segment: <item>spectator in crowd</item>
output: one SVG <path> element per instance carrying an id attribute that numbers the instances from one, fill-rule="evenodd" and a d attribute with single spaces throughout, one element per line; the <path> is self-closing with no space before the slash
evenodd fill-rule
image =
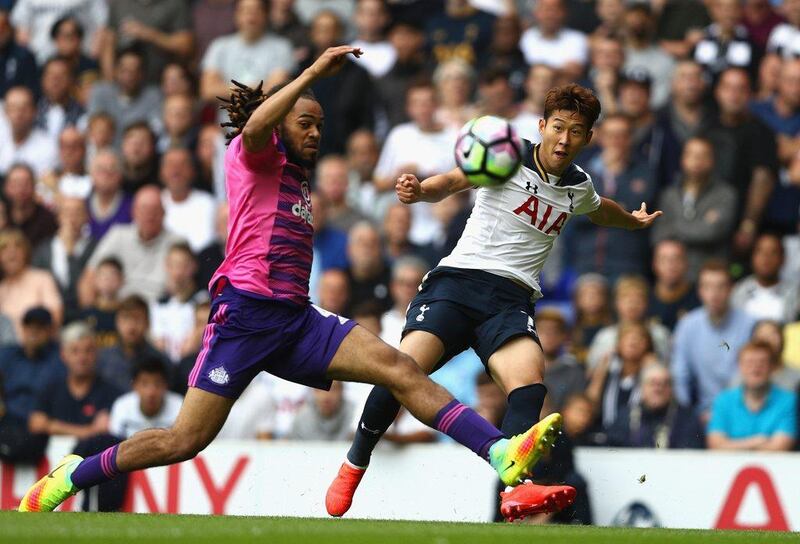
<path id="1" fill-rule="evenodd" d="M 738 355 L 738 364 L 742 382 L 741 386 L 723 391 L 714 399 L 708 430 L 707 444 L 710 449 L 771 451 L 787 451 L 792 449 L 797 432 L 797 399 L 794 392 L 786 391 L 771 383 L 770 378 L 776 356 L 769 345 L 761 342 L 752 342 L 744 345 Z"/>
<path id="2" fill-rule="evenodd" d="M 657 208 L 664 212 L 663 220 L 653 226 L 651 237 L 654 243 L 669 239 L 676 239 L 685 245 L 689 264 L 689 278 L 695 279 L 703 263 L 710 258 L 725 258 L 728 252 L 727 241 L 731 239 L 735 227 L 736 191 L 729 185 L 715 176 L 714 169 L 716 149 L 709 140 L 693 136 L 684 146 L 681 158 L 681 182 L 668 186 L 661 195 Z"/>
<path id="3" fill-rule="evenodd" d="M 42 68 L 41 85 L 42 95 L 39 99 L 37 106 L 36 126 L 48 133 L 53 141 L 57 140 L 62 130 L 67 126 L 74 126 L 79 122 L 84 114 L 84 108 L 71 96 L 75 86 L 75 79 L 69 63 L 65 58 L 53 57 L 48 60 Z"/>
<path id="4" fill-rule="evenodd" d="M 228 202 L 222 202 L 216 206 L 214 226 L 215 238 L 199 252 L 197 260 L 198 264 L 199 289 L 207 289 L 213 275 L 224 259 L 228 233 L 229 207 Z M 314 209 L 315 215 L 318 210 Z"/>
<path id="5" fill-rule="evenodd" d="M 110 347 L 116 344 L 118 339 L 116 329 L 116 314 L 121 302 L 119 295 L 121 289 L 124 284 L 124 271 L 121 264 L 117 259 L 110 257 L 99 262 L 94 277 L 95 282 L 94 291 L 95 298 L 89 305 L 80 309 L 79 318 L 93 328 L 95 332 L 98 348 Z"/>
<path id="6" fill-rule="evenodd" d="M 796 320 L 800 311 L 800 291 L 797 285 L 780 279 L 780 271 L 784 261 L 784 250 L 781 239 L 778 235 L 770 233 L 762 233 L 756 239 L 751 256 L 751 266 L 753 274 L 740 280 L 734 288 L 731 297 L 732 306 L 745 312 L 756 319 L 771 319 L 779 322 L 788 323 Z"/>
<path id="7" fill-rule="evenodd" d="M 96 55 L 89 56 L 82 47 L 83 40 L 98 42 L 98 34 L 87 34 L 82 22 L 72 14 L 67 13 L 54 22 L 49 31 L 49 35 L 54 49 L 54 55 L 67 61 L 74 76 L 81 87 L 90 86 L 99 78 L 99 65 L 96 59 Z M 97 49 L 90 44 L 88 50 Z"/>
<path id="8" fill-rule="evenodd" d="M 217 436 L 215 440 L 267 440 L 274 437 L 276 420 L 276 403 L 267 373 L 259 373 L 243 392 L 232 408 L 228 418 Z M 300 387 L 308 395 L 308 389 Z M 187 380 L 182 381 L 185 389 Z"/>
<path id="9" fill-rule="evenodd" d="M 702 69 L 696 62 L 689 60 L 678 61 L 672 76 L 671 100 L 657 112 L 656 122 L 656 131 L 660 136 L 661 141 L 657 175 L 659 188 L 669 187 L 678 177 L 681 153 L 688 140 L 702 132 L 708 122 L 710 114 L 705 97 L 707 86 Z"/>
<path id="10" fill-rule="evenodd" d="M 406 320 L 406 311 L 416 294 L 429 267 L 426 263 L 415 257 L 407 256 L 396 260 L 392 268 L 392 278 L 389 287 L 391 296 L 394 303 L 393 307 L 384 313 L 380 319 L 380 338 L 388 344 L 399 348 L 399 346 Z"/>
<path id="11" fill-rule="evenodd" d="M 313 217 L 314 236 L 313 241 L 314 259 L 312 270 L 318 266 L 321 273 L 330 269 L 338 269 L 343 270 L 348 267 L 347 252 L 347 233 L 331 225 L 328 221 L 328 211 L 329 205 L 327 199 L 320 194 L 316 192 L 311 194 Z"/>
<path id="12" fill-rule="evenodd" d="M 457 58 L 439 64 L 433 74 L 433 80 L 436 90 L 436 95 L 438 102 L 433 119 L 447 129 L 458 131 L 469 120 L 478 114 L 478 110 L 475 105 L 470 102 L 476 78 L 475 70 L 465 61 Z M 413 121 L 410 110 L 408 111 L 411 86 L 406 89 L 406 114 Z"/>
<path id="13" fill-rule="evenodd" d="M 111 80 L 113 57 L 118 51 L 134 45 L 141 47 L 143 58 L 147 59 L 146 81 L 152 84 L 156 83 L 165 64 L 171 59 L 187 61 L 191 58 L 194 46 L 189 7 L 186 3 L 180 0 L 160 0 L 157 5 L 126 0 L 109 0 L 109 9 L 107 25 L 104 30 L 101 60 L 104 77 Z"/>
<path id="14" fill-rule="evenodd" d="M 389 290 L 390 278 L 390 272 L 382 253 L 379 234 L 375 227 L 365 220 L 353 226 L 348 235 L 347 253 L 349 260 L 348 276 L 350 281 L 351 291 L 350 303 L 354 306 L 369 300 L 376 300 L 383 306 L 384 310 L 389 310 L 393 304 Z"/>
<path id="15" fill-rule="evenodd" d="M 21 339 L 23 317 L 28 310 L 35 307 L 42 306 L 48 310 L 56 327 L 62 322 L 64 310 L 58 288 L 50 272 L 31 267 L 31 248 L 29 242 L 22 232 L 16 229 L 7 229 L 0 232 L 0 296 L 0 313 L 8 317 L 13 323 L 16 337 Z"/>
<path id="16" fill-rule="evenodd" d="M 127 193 L 134 194 L 144 185 L 157 183 L 158 177 L 159 160 L 156 151 L 156 138 L 154 133 L 146 122 L 137 122 L 130 125 L 124 130 L 121 148 L 123 181 L 122 179 L 122 187 Z"/>
<path id="17" fill-rule="evenodd" d="M 651 6 L 648 4 L 638 2 L 629 4 L 624 14 L 624 26 L 622 34 L 625 38 L 625 57 L 624 70 L 629 72 L 637 70 L 644 71 L 649 75 L 653 83 L 650 104 L 655 108 L 661 107 L 666 103 L 670 93 L 670 86 L 674 65 L 674 59 L 654 42 L 655 26 Z"/>
<path id="18" fill-rule="evenodd" d="M 186 148 L 171 148 L 162 156 L 160 170 L 160 178 L 165 188 L 162 193 L 162 199 L 165 215 L 164 225 L 166 229 L 188 241 L 193 252 L 199 252 L 214 240 L 214 225 L 215 203 L 212 197 L 206 192 L 193 188 L 195 172 L 191 154 Z"/>
<path id="19" fill-rule="evenodd" d="M 769 345 L 772 349 L 775 356 L 771 379 L 772 383 L 785 390 L 790 391 L 796 391 L 800 382 L 800 370 L 786 366 L 783 356 L 784 347 L 783 328 L 779 322 L 772 320 L 761 320 L 755 326 L 751 337 L 751 341 L 758 342 L 762 342 Z"/>
<path id="20" fill-rule="evenodd" d="M 632 152 L 632 126 L 629 118 L 619 113 L 605 117 L 600 129 L 601 152 L 586 164 L 586 169 L 592 178 L 596 191 L 605 197 L 614 199 L 628 209 L 635 209 L 644 202 L 651 206 L 655 198 L 656 188 L 653 173 L 646 162 Z M 649 253 L 648 233 L 640 231 L 613 230 L 598 226 L 585 217 L 580 217 L 571 222 L 567 228 L 566 259 L 579 274 L 594 271 L 602 273 L 613 280 L 624 274 L 644 274 Z"/>
<path id="21" fill-rule="evenodd" d="M 294 49 L 294 57 L 299 59 L 303 57 L 308 46 L 308 31 L 307 27 L 300 19 L 297 15 L 295 9 L 295 0 L 280 0 L 269 2 L 269 29 L 276 34 L 282 36 L 290 41 Z"/>
<path id="22" fill-rule="evenodd" d="M 731 184 L 737 195 L 737 206 L 735 234 L 733 240 L 734 249 L 741 253 L 750 249 L 774 184 L 778 165 L 774 136 L 764 124 L 749 113 L 748 106 L 751 96 L 751 85 L 748 73 L 740 68 L 728 68 L 720 74 L 714 95 L 718 109 L 718 115 L 710 121 L 705 136 L 712 142 L 715 153 L 715 177 Z"/>
<path id="23" fill-rule="evenodd" d="M 618 415 L 608 432 L 608 446 L 624 447 L 671 449 L 704 448 L 703 429 L 694 412 L 688 407 L 679 404 L 673 396 L 671 375 L 669 369 L 661 364 L 652 364 L 641 371 L 640 399 L 637 403 L 625 407 Z"/>
<path id="24" fill-rule="evenodd" d="M 83 439 L 108 432 L 109 411 L 114 401 L 119 395 L 119 391 L 96 374 L 96 348 L 92 330 L 82 322 L 75 322 L 65 327 L 61 334 L 61 356 L 66 368 L 66 379 L 61 375 L 53 375 L 40 392 L 29 420 L 30 432 L 52 435 L 65 435 Z"/>
<path id="25" fill-rule="evenodd" d="M 0 58 L 0 98 L 4 97 L 9 89 L 17 86 L 34 89 L 38 86 L 38 71 L 35 58 L 27 48 L 15 40 L 14 30 L 11 24 L 8 8 L 0 8 L 0 50 L 2 54 Z"/>
<path id="26" fill-rule="evenodd" d="M 375 123 L 376 93 L 369 73 L 350 59 L 346 59 L 342 68 L 333 76 L 316 80 L 311 88 L 325 113 L 325 136 L 320 143 L 320 156 L 330 153 L 344 153 L 346 143 L 351 134 L 361 128 L 373 129 Z M 344 38 L 344 27 L 341 20 L 331 11 L 326 10 L 318 13 L 311 24 L 310 32 L 311 50 L 309 57 L 302 62 L 300 68 L 307 68 L 329 47 L 340 45 Z"/>
<path id="27" fill-rule="evenodd" d="M 115 321 L 118 340 L 116 345 L 101 349 L 98 354 L 98 373 L 107 382 L 113 385 L 121 391 L 130 391 L 133 371 L 135 361 L 146 358 L 160 358 L 166 362 L 165 358 L 147 339 L 147 335 L 150 325 L 150 315 L 148 303 L 141 297 L 137 295 L 130 295 L 121 301 L 116 312 Z"/>
<path id="28" fill-rule="evenodd" d="M 755 97 L 754 101 L 764 101 L 773 98 L 778 91 L 781 69 L 783 64 L 781 56 L 775 55 L 767 55 L 763 57 L 759 66 Z"/>
<path id="29" fill-rule="evenodd" d="M 747 30 L 750 41 L 757 53 L 763 52 L 766 48 L 769 36 L 774 28 L 779 24 L 783 22 L 783 19 L 772 6 L 769 0 L 748 0 L 743 4 L 742 19 L 742 23 Z"/>
<path id="30" fill-rule="evenodd" d="M 119 51 L 114 64 L 113 78 L 94 84 L 88 108 L 89 113 L 105 112 L 114 118 L 116 129 L 116 141 L 119 142 L 125 130 L 132 124 L 138 122 L 156 123 L 161 109 L 161 93 L 157 87 L 146 82 L 146 56 L 139 48 L 129 47 Z"/>
<path id="31" fill-rule="evenodd" d="M 293 422 L 291 430 L 287 438 L 297 440 L 311 440 L 324 441 L 347 440 L 352 433 L 351 425 L 354 415 L 355 408 L 343 395 L 343 383 L 335 380 L 328 391 L 320 390 L 311 391 L 312 401 L 305 404 L 298 412 Z"/>
<path id="32" fill-rule="evenodd" d="M 421 78 L 428 68 L 424 51 L 425 37 L 417 22 L 408 20 L 395 20 L 388 30 L 388 40 L 395 53 L 395 61 L 386 73 L 376 79 L 375 84 L 377 92 L 381 100 L 381 106 L 385 111 L 389 125 L 394 126 L 408 120 L 404 104 L 404 100 L 409 84 Z"/>
<path id="33" fill-rule="evenodd" d="M 516 96 L 521 96 L 529 67 L 519 46 L 522 33 L 521 23 L 518 17 L 513 14 L 498 16 L 494 21 L 492 39 L 488 53 L 484 58 L 478 59 L 479 68 L 483 70 L 489 67 L 495 67 L 509 74 L 509 83 Z"/>
<path id="34" fill-rule="evenodd" d="M 689 266 L 685 244 L 673 239 L 664 239 L 655 244 L 653 251 L 653 267 L 654 283 L 648 303 L 648 317 L 660 323 L 672 331 L 680 318 L 687 313 L 700 305 L 695 288 L 688 275 Z"/>
<path id="35" fill-rule="evenodd" d="M 235 14 L 236 33 L 217 38 L 211 42 L 202 61 L 201 96 L 204 100 L 213 101 L 216 96 L 228 97 L 230 80 L 235 80 L 248 85 L 254 85 L 263 80 L 267 82 L 266 89 L 284 80 L 294 71 L 296 66 L 291 43 L 285 38 L 271 33 L 268 29 L 268 3 L 261 0 L 241 0 L 236 3 Z"/>
<path id="36" fill-rule="evenodd" d="M 194 63 L 203 58 L 210 44 L 217 38 L 237 31 L 235 21 L 237 0 L 198 0 L 192 3 L 192 28 L 195 40 Z"/>
<path id="37" fill-rule="evenodd" d="M 91 192 L 92 188 L 91 177 L 86 174 L 86 142 L 85 138 L 79 129 L 73 126 L 68 126 L 62 130 L 58 136 L 59 164 L 55 170 L 47 173 L 38 180 L 36 190 L 41 201 L 47 206 L 53 206 L 58 196 L 73 197 L 85 200 Z"/>
<path id="38" fill-rule="evenodd" d="M 165 260 L 169 248 L 183 240 L 164 228 L 164 210 L 159 189 L 154 186 L 145 186 L 136 193 L 132 209 L 133 223 L 129 225 L 116 224 L 100 242 L 89 262 L 81 281 L 82 300 L 91 300 L 92 278 L 96 266 L 101 260 L 113 256 L 121 262 L 125 271 L 125 284 L 122 295 L 138 292 L 150 301 L 155 301 L 164 291 L 166 284 Z"/>
<path id="39" fill-rule="evenodd" d="M 52 338 L 52 318 L 47 310 L 41 307 L 28 310 L 23 319 L 22 336 L 18 345 L 14 343 L 13 330 L 5 317 L 0 331 L 3 344 L 0 348 L 0 420 L 0 460 L 16 463 L 36 464 L 44 453 L 48 439 L 46 435 L 32 434 L 28 431 L 28 419 L 34 407 L 38 391 L 51 375 L 62 374 L 62 367 L 58 355 L 58 349 Z"/>
<path id="40" fill-rule="evenodd" d="M 714 0 L 710 4 L 710 13 L 713 23 L 704 29 L 702 37 L 695 46 L 691 56 L 703 66 L 709 76 L 716 79 L 727 67 L 736 67 L 745 70 L 753 77 L 757 56 L 746 27 L 742 24 L 742 4 L 737 0 Z"/>
<path id="41" fill-rule="evenodd" d="M 619 279 L 615 286 L 614 301 L 618 322 L 603 328 L 595 336 L 587 356 L 587 366 L 593 370 L 602 360 L 619 345 L 618 334 L 621 326 L 636 323 L 641 324 L 647 328 L 654 352 L 659 360 L 665 361 L 669 360 L 669 344 L 670 334 L 668 329 L 663 325 L 653 322 L 646 322 L 647 306 L 649 295 L 649 286 L 643 278 L 638 276 L 624 276 Z"/>
<path id="42" fill-rule="evenodd" d="M 420 82 L 409 87 L 406 98 L 407 112 L 412 121 L 394 127 L 388 135 L 374 173 L 374 182 L 378 192 L 392 189 L 399 175 L 406 173 L 414 174 L 421 180 L 432 175 L 449 171 L 455 166 L 452 149 L 457 135 L 456 131 L 443 127 L 435 118 L 437 104 L 436 91 L 430 83 Z M 412 242 L 423 245 L 432 241 L 442 229 L 433 217 L 430 204 L 419 203 L 412 208 L 412 226 L 410 237 Z"/>
<path id="43" fill-rule="evenodd" d="M 132 376 L 132 390 L 116 399 L 111 407 L 109 419 L 109 433 L 120 438 L 127 438 L 140 431 L 151 428 L 163 428 L 170 427 L 176 419 L 183 400 L 181 395 L 168 391 L 169 373 L 162 359 L 152 357 L 139 359 L 134 366 Z"/>
<path id="44" fill-rule="evenodd" d="M 352 45 L 370 53 L 354 61 L 368 71 L 373 78 L 379 78 L 385 75 L 393 66 L 396 60 L 396 51 L 390 42 L 386 40 L 385 32 L 388 25 L 390 16 L 384 0 L 358 0 L 353 18 L 357 30 L 356 39 L 351 42 Z"/>
<path id="45" fill-rule="evenodd" d="M 800 54 L 800 2 L 796 0 L 785 0 L 781 5 L 782 11 L 785 21 L 777 25 L 772 31 L 769 36 L 766 49 L 769 54 L 786 58 L 792 58 Z"/>
<path id="46" fill-rule="evenodd" d="M 730 384 L 736 373 L 736 360 L 739 350 L 749 339 L 756 320 L 740 310 L 731 307 L 730 302 L 732 279 L 725 263 L 712 260 L 705 263 L 699 272 L 698 291 L 702 306 L 686 314 L 677 324 L 673 340 L 672 368 L 676 398 L 682 404 L 694 407 L 704 421 L 708 422 L 708 412 L 715 397 Z"/>
<path id="47" fill-rule="evenodd" d="M 27 426 L 28 417 L 33 409 L 38 388 L 52 376 L 64 374 L 59 357 L 58 345 L 53 341 L 53 323 L 51 314 L 45 307 L 31 307 L 23 316 L 19 344 L 6 321 L 2 331 L 3 344 L 0 348 L 0 379 L 2 379 L 6 414 Z"/>
<path id="48" fill-rule="evenodd" d="M 0 175 L 7 176 L 11 166 L 16 163 L 21 162 L 30 165 L 37 177 L 56 168 L 58 155 L 55 140 L 49 134 L 35 126 L 36 118 L 36 106 L 33 92 L 29 87 L 15 86 L 7 90 L 4 101 L 4 118 L 0 117 Z"/>
<path id="49" fill-rule="evenodd" d="M 595 47 L 598 41 L 605 38 L 621 36 L 624 35 L 625 11 L 626 3 L 622 0 L 598 0 L 595 4 L 595 13 L 598 21 L 598 25 L 591 34 L 591 47 Z"/>
<path id="50" fill-rule="evenodd" d="M 150 333 L 156 348 L 165 353 L 176 364 L 191 352 L 185 350 L 185 344 L 194 327 L 195 319 L 195 307 L 203 299 L 208 298 L 205 290 L 199 292 L 195 279 L 197 268 L 196 258 L 191 249 L 186 243 L 178 243 L 169 249 L 166 256 L 166 293 L 151 307 L 151 324 Z"/>
<path id="51" fill-rule="evenodd" d="M 189 94 L 175 94 L 164 98 L 161 122 L 162 131 L 157 143 L 157 151 L 163 154 L 171 148 L 195 149 L 198 135 L 194 119 L 194 100 Z"/>
<path id="52" fill-rule="evenodd" d="M 584 392 L 586 386 L 586 373 L 585 369 L 572 354 L 566 350 L 570 331 L 566 320 L 560 311 L 556 309 L 545 308 L 536 313 L 536 328 L 544 356 L 545 368 L 544 383 L 547 388 L 549 404 L 553 410 L 558 411 L 563 407 L 565 401 L 571 394 Z"/>
<path id="53" fill-rule="evenodd" d="M 768 99 L 751 104 L 751 111 L 775 133 L 778 158 L 782 166 L 791 168 L 791 164 L 800 151 L 800 59 L 788 59 L 783 61 L 780 67 L 776 93 Z M 800 204 L 800 191 L 795 185 L 787 184 L 783 179 L 774 188 L 764 216 L 765 223 L 769 226 L 787 232 L 795 232 L 799 218 L 798 211 Z M 790 184 L 792 175 L 789 175 Z"/>
<path id="54" fill-rule="evenodd" d="M 339 155 L 329 154 L 319 161 L 316 168 L 316 189 L 326 201 L 326 223 L 339 230 L 347 232 L 355 223 L 365 219 L 361 213 L 350 206 L 347 201 L 347 194 L 349 182 L 349 169 L 347 161 L 344 157 Z"/>
<path id="55" fill-rule="evenodd" d="M 427 48 L 434 60 L 439 64 L 452 58 L 458 58 L 474 65 L 487 53 L 491 41 L 494 17 L 490 14 L 473 7 L 468 0 L 445 0 L 445 12 L 431 17 L 426 21 Z"/>
<path id="56" fill-rule="evenodd" d="M 197 147 L 195 151 L 198 173 L 196 187 L 211 192 L 218 202 L 227 201 L 225 189 L 224 154 L 226 148 L 225 141 L 221 128 L 215 121 L 201 126 L 197 138 Z"/>
<path id="57" fill-rule="evenodd" d="M 88 208 L 90 233 L 94 239 L 101 240 L 112 227 L 118 224 L 129 224 L 132 220 L 131 210 L 132 206 L 132 198 L 122 191 L 122 169 L 118 156 L 111 149 L 104 149 L 97 152 L 91 163 L 89 171 L 92 183 L 92 190 L 87 201 Z"/>
<path id="58" fill-rule="evenodd" d="M 348 202 L 361 213 L 377 222 L 382 221 L 389 207 L 396 203 L 397 199 L 394 188 L 383 188 L 379 190 L 373 182 L 373 174 L 379 158 L 380 148 L 374 134 L 370 130 L 362 129 L 353 133 L 347 143 L 347 161 L 350 168 L 348 194 Z"/>
<path id="59" fill-rule="evenodd" d="M 177 62 L 170 62 L 164 68 L 161 74 L 159 86 L 163 98 L 165 99 L 175 96 L 186 96 L 192 99 L 196 98 L 198 91 L 198 83 L 190 67 L 185 64 Z"/>
<path id="60" fill-rule="evenodd" d="M 587 69 L 587 73 L 582 85 L 593 90 L 603 106 L 603 114 L 615 114 L 619 108 L 617 102 L 617 90 L 625 58 L 625 53 L 622 40 L 615 35 L 597 37 L 593 39 L 593 44 L 591 48 L 591 59 Z M 552 82 L 548 82 L 547 90 L 552 86 Z"/>
<path id="61" fill-rule="evenodd" d="M 570 396 L 565 400 L 562 410 L 564 432 L 569 438 L 573 445 L 578 446 L 588 446 L 597 445 L 593 431 L 592 431 L 597 412 L 593 401 L 584 393 L 577 393 Z"/>
<path id="62" fill-rule="evenodd" d="M 576 281 L 573 297 L 573 305 L 575 313 L 571 344 L 571 350 L 581 363 L 585 362 L 589 347 L 592 343 L 597 333 L 604 328 L 612 324 L 612 320 L 608 281 L 605 277 L 597 273 L 582 274 Z"/>
<path id="63" fill-rule="evenodd" d="M 509 119 L 515 128 L 528 128 L 522 124 L 530 120 L 526 117 L 518 118 L 520 109 L 515 100 L 515 93 L 510 81 L 510 73 L 500 67 L 489 67 L 482 72 L 479 78 L 478 89 L 478 103 L 482 115 L 491 115 Z"/>
<path id="64" fill-rule="evenodd" d="M 652 341 L 647 327 L 640 323 L 631 322 L 620 325 L 615 352 L 606 355 L 594 370 L 586 392 L 597 406 L 603 429 L 609 429 L 622 411 L 635 405 L 641 400 L 641 372 L 645 367 L 658 361 L 654 354 Z"/>
<path id="65" fill-rule="evenodd" d="M 37 201 L 35 189 L 35 174 L 29 165 L 22 163 L 11 164 L 7 172 L 3 186 L 3 196 L 8 204 L 8 224 L 21 230 L 31 245 L 35 246 L 54 235 L 58 228 L 57 220 L 54 214 Z"/>
<path id="66" fill-rule="evenodd" d="M 51 36 L 54 25 L 64 17 L 69 16 L 80 22 L 85 30 L 85 36 L 80 36 L 83 40 L 83 51 L 96 56 L 98 49 L 98 33 L 105 24 L 109 9 L 103 0 L 92 0 L 77 2 L 63 2 L 59 0 L 17 0 L 11 13 L 11 20 L 17 30 L 17 37 L 18 41 L 28 47 L 36 54 L 37 60 L 40 65 L 57 52 L 51 41 Z"/>
<path id="67" fill-rule="evenodd" d="M 428 248 L 418 246 L 409 240 L 409 236 L 411 225 L 411 209 L 407 206 L 397 202 L 388 208 L 383 218 L 382 233 L 386 257 L 390 262 L 411 255 L 424 259 L 431 269 L 436 263 L 432 257 Z"/>
<path id="68" fill-rule="evenodd" d="M 113 148 L 116 131 L 115 122 L 112 116 L 104 112 L 98 112 L 88 116 L 88 126 L 86 131 L 87 149 L 87 158 L 90 164 L 99 151 Z"/>
<path id="69" fill-rule="evenodd" d="M 186 337 L 181 347 L 181 352 L 186 353 L 176 365 L 172 367 L 170 389 L 175 392 L 185 396 L 188 389 L 188 378 L 196 363 L 198 357 L 203 348 L 203 340 L 205 336 L 210 314 L 211 303 L 207 297 L 206 299 L 197 303 L 194 308 L 194 320 L 192 328 Z"/>
<path id="70" fill-rule="evenodd" d="M 655 169 L 658 163 L 659 144 L 654 135 L 656 117 L 650 105 L 651 99 L 652 78 L 647 70 L 634 69 L 623 72 L 618 84 L 618 105 L 619 113 L 629 116 L 632 126 L 632 147 L 634 155 L 646 158 L 651 168 Z"/>
<path id="71" fill-rule="evenodd" d="M 63 196 L 57 203 L 59 229 L 53 237 L 44 241 L 36 247 L 32 257 L 32 266 L 51 272 L 58 285 L 64 305 L 64 319 L 67 323 L 78 317 L 79 308 L 77 290 L 78 280 L 98 242 L 90 234 L 88 227 L 88 215 L 85 201 L 79 198 Z"/>
<path id="72" fill-rule="evenodd" d="M 292 8 L 303 24 L 308 25 L 313 24 L 314 19 L 322 12 L 328 12 L 343 20 L 349 19 L 353 15 L 355 8 L 356 0 L 294 0 Z"/>
<path id="73" fill-rule="evenodd" d="M 351 314 L 353 320 L 370 332 L 377 336 L 382 337 L 382 318 L 384 313 L 379 303 L 373 300 L 361 304 L 353 308 Z M 369 393 L 368 390 L 362 399 L 365 400 Z"/>
<path id="74" fill-rule="evenodd" d="M 562 72 L 564 79 L 572 81 L 579 79 L 588 60 L 588 41 L 586 35 L 581 32 L 565 27 L 567 12 L 564 0 L 541 0 L 536 3 L 533 14 L 536 22 L 535 26 L 530 28 L 523 33 L 520 43 L 520 47 L 529 65 L 545 64 Z"/>
<path id="75" fill-rule="evenodd" d="M 543 64 L 530 66 L 525 82 L 525 98 L 521 105 L 520 111 L 516 118 L 516 128 L 520 136 L 534 143 L 541 143 L 541 136 L 538 129 L 539 120 L 543 118 L 544 108 L 544 101 L 547 93 L 554 84 L 557 73 L 555 69 Z"/>
<path id="76" fill-rule="evenodd" d="M 336 314 L 345 316 L 349 315 L 351 295 L 350 281 L 347 274 L 344 270 L 336 269 L 331 269 L 322 273 L 319 281 L 318 292 L 316 299 L 319 306 L 326 310 Z"/>

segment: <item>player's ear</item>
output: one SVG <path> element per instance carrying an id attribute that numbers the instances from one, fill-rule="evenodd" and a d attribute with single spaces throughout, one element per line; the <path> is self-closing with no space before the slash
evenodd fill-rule
<path id="1" fill-rule="evenodd" d="M 543 118 L 542 117 L 539 121 L 538 126 L 540 134 L 544 134 L 546 124 L 546 120 Z"/>
<path id="2" fill-rule="evenodd" d="M 586 136 L 585 145 L 587 145 L 591 142 L 593 135 L 594 134 L 592 130 L 589 130 Z"/>

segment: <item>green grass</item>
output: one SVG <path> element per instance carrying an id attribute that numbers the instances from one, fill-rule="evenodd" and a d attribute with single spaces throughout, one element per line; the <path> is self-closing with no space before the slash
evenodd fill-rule
<path id="1" fill-rule="evenodd" d="M 50 514 L 21 514 L 13 512 L 0 512 L 0 543 L 133 543 L 203 543 L 226 544 L 232 543 L 353 544 L 369 543 L 392 544 L 451 544 L 462 543 L 477 544 L 530 543 L 553 544 L 630 544 L 737 543 L 748 544 L 798 542 L 798 536 L 791 533 L 746 532 L 719 532 L 688 530 L 600 528 L 592 527 L 538 527 L 525 525 L 450 523 L 251 517 L 60 513 Z"/>

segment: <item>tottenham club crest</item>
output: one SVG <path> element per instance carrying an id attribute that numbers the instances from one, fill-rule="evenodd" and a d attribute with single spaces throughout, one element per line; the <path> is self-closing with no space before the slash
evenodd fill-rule
<path id="1" fill-rule="evenodd" d="M 423 304 L 419 309 L 420 312 L 416 319 L 417 322 L 421 322 L 424 321 L 425 317 L 425 312 L 429 310 L 431 308 L 428 306 Z"/>

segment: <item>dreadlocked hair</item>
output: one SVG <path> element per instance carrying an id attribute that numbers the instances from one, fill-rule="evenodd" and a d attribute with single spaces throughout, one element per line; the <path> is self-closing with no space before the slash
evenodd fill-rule
<path id="1" fill-rule="evenodd" d="M 220 124 L 224 128 L 231 128 L 226 134 L 226 146 L 236 137 L 241 134 L 251 115 L 265 100 L 285 87 L 286 83 L 275 85 L 266 92 L 262 91 L 263 81 L 253 88 L 231 79 L 232 85 L 230 98 L 226 99 L 218 96 L 217 99 L 221 101 L 220 109 L 226 110 L 230 121 Z M 300 97 L 317 101 L 313 92 L 308 88 L 301 93 Z"/>

